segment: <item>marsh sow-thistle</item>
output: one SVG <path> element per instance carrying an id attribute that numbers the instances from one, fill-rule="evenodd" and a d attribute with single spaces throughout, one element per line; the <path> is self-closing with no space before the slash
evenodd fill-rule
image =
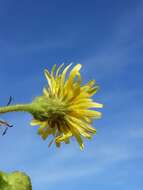
<path id="1" fill-rule="evenodd" d="M 96 133 L 96 130 L 91 126 L 93 119 L 98 119 L 101 117 L 101 113 L 92 108 L 102 108 L 102 104 L 93 101 L 91 98 L 98 90 L 100 88 L 96 85 L 94 80 L 89 81 L 86 85 L 82 85 L 81 73 L 80 75 L 81 64 L 78 64 L 72 68 L 70 72 L 69 71 L 71 64 L 65 67 L 62 63 L 56 70 L 56 65 L 54 65 L 51 72 L 45 69 L 45 75 L 48 82 L 48 86 L 43 89 L 43 95 L 35 98 L 32 103 L 23 105 L 19 105 L 9 106 L 2 108 L 0 108 L 0 113 L 4 113 L 10 111 L 27 111 L 33 115 L 33 119 L 31 123 L 32 126 L 39 126 L 38 130 L 38 134 L 45 140 L 50 135 L 54 136 L 51 142 L 50 140 L 49 147 L 54 141 L 56 145 L 59 148 L 62 142 L 69 144 L 71 137 L 75 137 L 80 146 L 80 150 L 84 148 L 82 136 L 88 139 L 92 139 L 92 135 Z"/>

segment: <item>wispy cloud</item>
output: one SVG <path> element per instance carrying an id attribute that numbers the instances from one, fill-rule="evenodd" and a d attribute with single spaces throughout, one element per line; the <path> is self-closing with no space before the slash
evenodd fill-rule
<path id="1" fill-rule="evenodd" d="M 85 59 L 81 62 L 85 63 L 87 69 L 86 69 L 85 73 L 92 74 L 89 76 L 97 75 L 98 79 L 104 79 L 108 77 L 113 76 L 112 77 L 118 73 L 122 72 L 125 69 L 131 64 L 135 62 L 136 62 L 136 64 L 140 63 L 143 58 L 143 56 L 139 55 L 138 57 L 138 48 L 142 47 L 143 46 L 143 42 L 141 36 L 143 35 L 139 32 L 143 30 L 143 26 L 142 29 L 140 23 L 142 22 L 143 16 L 142 12 L 143 6 L 143 5 L 140 5 L 119 17 L 113 29 L 112 30 L 111 35 L 108 36 L 105 41 L 100 48 L 101 49 L 96 49 L 96 50 L 95 54 L 91 54 L 88 58 Z M 138 31 L 139 35 L 135 35 Z"/>
<path id="2" fill-rule="evenodd" d="M 54 38 L 54 39 L 48 36 L 45 36 L 45 39 L 38 40 L 33 42 L 34 41 L 23 42 L 19 43 L 17 42 L 9 43 L 8 41 L 0 40 L 0 48 L 1 52 L 7 53 L 7 54 L 15 56 L 16 55 L 26 54 L 31 53 L 35 53 L 43 51 L 50 52 L 54 50 L 66 48 L 70 48 L 73 47 L 77 37 L 76 33 L 69 32 L 69 34 L 64 34 L 60 36 L 57 37 L 59 38 Z"/>
<path id="3" fill-rule="evenodd" d="M 44 168 L 40 166 L 31 172 L 31 174 L 35 187 L 39 184 L 51 186 L 52 185 L 60 183 L 61 184 L 64 182 L 71 181 L 75 179 L 79 179 L 82 177 L 86 177 L 99 175 L 109 170 L 110 166 L 114 167 L 113 166 L 127 160 L 131 159 L 132 155 L 131 154 L 127 149 L 120 146 L 110 144 L 108 145 L 103 144 L 105 145 L 99 147 L 101 148 L 97 150 L 91 150 L 84 153 L 87 156 L 84 156 L 81 154 L 72 150 L 72 154 L 69 158 L 63 159 L 61 158 L 59 161 L 58 152 L 55 156 L 55 159 L 52 159 L 53 167 L 51 167 L 49 163 L 45 163 Z M 64 155 L 68 155 L 69 151 L 65 150 Z M 76 162 L 71 162 L 72 159 L 72 161 L 76 160 Z M 95 153 L 93 156 L 93 152 Z M 82 160 L 82 162 L 79 161 Z"/>

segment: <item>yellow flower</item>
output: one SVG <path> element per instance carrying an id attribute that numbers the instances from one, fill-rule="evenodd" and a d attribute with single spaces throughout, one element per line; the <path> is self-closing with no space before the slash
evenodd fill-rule
<path id="1" fill-rule="evenodd" d="M 40 125 L 38 132 L 40 136 L 45 140 L 49 135 L 53 135 L 53 138 L 49 145 L 50 146 L 54 140 L 57 147 L 60 147 L 61 142 L 69 143 L 71 137 L 75 137 L 80 146 L 80 150 L 84 148 L 82 136 L 88 139 L 91 139 L 92 135 L 96 133 L 96 130 L 91 126 L 93 119 L 97 119 L 101 117 L 101 113 L 92 109 L 93 108 L 101 108 L 104 106 L 101 104 L 93 101 L 91 98 L 97 91 L 99 88 L 95 83 L 94 79 L 82 86 L 81 82 L 82 82 L 81 76 L 80 74 L 81 64 L 77 64 L 69 73 L 69 69 L 71 66 L 71 64 L 64 68 L 63 64 L 56 69 L 56 65 L 53 66 L 51 73 L 47 70 L 45 70 L 45 75 L 47 79 L 48 83 L 48 87 L 43 89 L 43 95 L 35 99 L 33 102 L 35 108 L 37 104 L 37 110 L 41 110 L 41 111 L 33 113 L 34 118 L 31 123 L 31 125 Z M 69 75 L 67 78 L 67 71 Z"/>

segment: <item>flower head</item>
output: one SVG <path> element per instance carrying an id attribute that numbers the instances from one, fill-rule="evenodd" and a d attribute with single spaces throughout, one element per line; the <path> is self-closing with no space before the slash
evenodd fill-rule
<path id="1" fill-rule="evenodd" d="M 45 75 L 47 79 L 48 83 L 48 87 L 43 89 L 43 95 L 36 98 L 33 102 L 34 107 L 37 108 L 38 111 L 33 112 L 34 119 L 32 120 L 31 125 L 39 125 L 38 133 L 43 139 L 47 139 L 48 135 L 53 135 L 53 138 L 49 145 L 54 141 L 58 148 L 62 142 L 69 143 L 71 137 L 75 137 L 80 146 L 80 150 L 84 148 L 82 136 L 88 139 L 92 139 L 92 135 L 96 133 L 96 130 L 91 126 L 93 119 L 97 119 L 101 117 L 101 113 L 98 111 L 92 109 L 95 108 L 102 108 L 103 105 L 99 103 L 93 101 L 91 98 L 97 91 L 100 88 L 96 85 L 94 80 L 89 81 L 88 83 L 82 86 L 82 81 L 80 73 L 81 64 L 77 64 L 69 73 L 69 69 L 71 66 L 71 64 L 65 67 L 62 63 L 56 70 L 56 65 L 53 66 L 51 73 L 47 70 L 45 70 Z M 68 71 L 69 75 L 67 76 Z"/>

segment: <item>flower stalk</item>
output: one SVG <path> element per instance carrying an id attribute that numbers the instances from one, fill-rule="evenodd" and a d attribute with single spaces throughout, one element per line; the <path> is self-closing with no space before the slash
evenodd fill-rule
<path id="1" fill-rule="evenodd" d="M 2 114 L 10 112 L 31 112 L 32 108 L 31 104 L 15 104 L 17 105 L 12 105 L 1 107 L 0 108 L 0 114 Z"/>

